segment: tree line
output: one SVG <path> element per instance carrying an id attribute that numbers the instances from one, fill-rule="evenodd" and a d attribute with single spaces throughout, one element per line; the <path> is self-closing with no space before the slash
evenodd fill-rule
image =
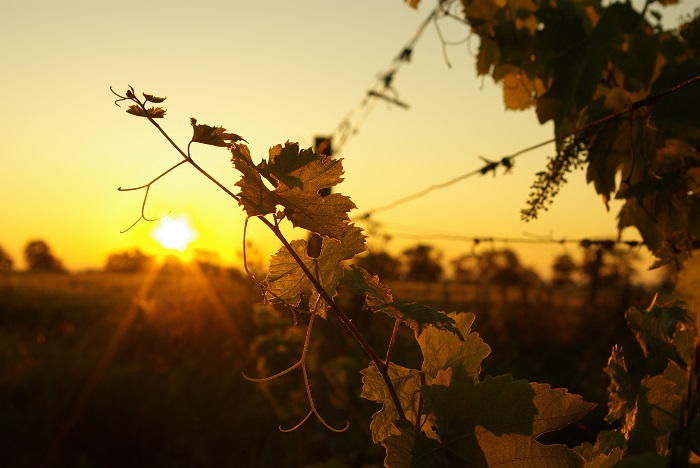
<path id="1" fill-rule="evenodd" d="M 397 256 L 384 251 L 369 252 L 357 260 L 359 266 L 375 273 L 383 281 L 401 281 L 434 282 L 450 279 L 462 283 L 528 287 L 544 284 L 544 280 L 537 271 L 523 263 L 517 253 L 510 248 L 492 249 L 464 254 L 448 261 L 451 271 L 449 276 L 442 253 L 432 245 L 420 244 L 404 250 Z M 638 273 L 634 265 L 634 253 L 628 249 L 619 249 L 609 246 L 597 246 L 584 249 L 583 259 L 576 261 L 570 253 L 563 253 L 553 258 L 550 273 L 552 286 L 564 286 L 580 284 L 596 285 L 601 284 L 616 287 L 629 284 Z M 27 270 L 37 272 L 66 272 L 63 263 L 45 240 L 30 240 L 25 246 L 23 252 Z M 103 269 L 112 272 L 135 272 L 144 271 L 154 258 L 137 248 L 113 253 L 107 256 Z M 220 258 L 215 252 L 199 249 L 194 252 L 193 260 L 205 268 L 216 269 L 220 267 Z M 0 271 L 15 271 L 15 262 L 6 250 L 0 245 Z"/>

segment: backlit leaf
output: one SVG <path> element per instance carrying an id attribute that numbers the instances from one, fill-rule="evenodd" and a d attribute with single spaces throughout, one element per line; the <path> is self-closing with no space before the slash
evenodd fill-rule
<path id="1" fill-rule="evenodd" d="M 144 97 L 145 97 L 146 101 L 154 103 L 160 103 L 164 102 L 166 98 L 157 97 L 146 93 L 143 93 Z"/>
<path id="2" fill-rule="evenodd" d="M 298 179 L 299 183 L 291 187 L 280 181 L 274 192 L 279 204 L 283 205 L 285 214 L 290 220 L 294 226 L 303 228 L 323 236 L 339 239 L 343 233 L 349 218 L 347 213 L 356 207 L 349 197 L 336 193 L 323 197 L 318 192 L 323 189 L 332 187 L 342 181 L 341 176 L 343 172 L 341 160 L 323 156 L 291 171 L 288 175 Z"/>
<path id="3" fill-rule="evenodd" d="M 369 309 L 384 304 L 389 303 L 393 301 L 393 297 L 389 288 L 380 283 L 377 276 L 373 276 L 365 270 L 354 265 L 350 265 L 345 271 L 341 282 L 354 293 L 365 297 L 365 306 Z"/>
<path id="4" fill-rule="evenodd" d="M 386 448 L 385 466 L 395 468 L 426 468 L 460 466 L 460 465 L 450 465 L 441 446 L 440 442 L 428 437 L 409 422 L 400 420 L 394 422 L 399 434 L 391 435 L 382 441 L 382 445 Z"/>
<path id="5" fill-rule="evenodd" d="M 216 146 L 223 147 L 229 147 L 230 143 L 231 142 L 235 143 L 239 141 L 245 141 L 241 136 L 231 133 L 227 133 L 225 128 L 221 127 L 214 127 L 202 124 L 198 124 L 196 118 L 191 118 L 190 122 L 193 128 L 192 142 L 194 142 Z"/>
<path id="6" fill-rule="evenodd" d="M 463 339 L 460 329 L 455 324 L 454 318 L 423 304 L 413 303 L 394 302 L 390 289 L 380 283 L 378 277 L 370 275 L 366 270 L 352 265 L 345 273 L 341 281 L 354 293 L 365 296 L 365 308 L 377 312 L 382 312 L 403 322 L 415 331 L 417 335 L 422 333 L 429 325 L 441 330 L 446 330 L 453 333 Z"/>
<path id="7" fill-rule="evenodd" d="M 641 310 L 634 307 L 630 308 L 625 315 L 630 329 L 634 334 L 647 357 L 650 349 L 666 358 L 673 360 L 683 367 L 685 366 L 672 342 L 672 337 L 679 324 L 687 320 L 686 310 L 678 306 L 664 307 L 657 304 L 657 297 L 655 297 L 651 305 L 645 310 Z"/>
<path id="8" fill-rule="evenodd" d="M 627 437 L 635 424 L 636 410 L 636 394 L 632 386 L 631 380 L 628 374 L 622 348 L 617 345 L 613 347 L 605 372 L 610 377 L 611 381 L 608 388 L 609 399 L 608 404 L 608 413 L 605 419 L 610 422 L 618 421 L 622 421 L 622 433 Z"/>
<path id="9" fill-rule="evenodd" d="M 446 466 L 494 466 L 500 464 L 515 466 L 527 459 L 527 466 L 583 466 L 583 458 L 564 446 L 554 445 L 548 446 L 542 445 L 534 439 L 543 433 L 557 430 L 585 415 L 594 405 L 584 402 L 579 396 L 570 394 L 563 389 L 551 389 L 548 385 L 513 380 L 511 376 L 489 377 L 474 385 L 454 374 L 449 385 L 428 385 L 423 387 L 423 395 L 426 406 L 436 417 L 437 429 L 442 445 L 435 448 L 447 462 Z M 392 444 L 392 436 L 385 442 Z"/>
<path id="10" fill-rule="evenodd" d="M 130 105 L 126 112 L 137 116 L 144 117 L 148 116 L 152 118 L 164 118 L 166 110 L 160 107 L 151 107 L 144 109 L 139 106 L 135 105 Z"/>
<path id="11" fill-rule="evenodd" d="M 376 305 L 372 309 L 376 311 L 380 311 L 392 317 L 397 318 L 408 325 L 418 335 L 432 328 L 426 326 L 430 325 L 436 329 L 450 332 L 459 339 L 463 339 L 461 332 L 455 325 L 454 319 L 446 314 L 431 307 L 418 303 L 390 302 Z"/>
<path id="12" fill-rule="evenodd" d="M 503 79 L 503 96 L 506 109 L 513 110 L 523 110 L 528 108 L 536 103 L 534 97 L 544 93 L 544 89 L 541 86 L 537 87 L 536 82 L 532 80 L 524 74 L 520 73 L 509 73 Z"/>
<path id="13" fill-rule="evenodd" d="M 390 435 L 400 433 L 392 423 L 399 419 L 399 415 L 382 377 L 375 365 L 371 364 L 361 371 L 362 375 L 363 388 L 360 397 L 383 404 L 381 409 L 373 414 L 370 426 L 373 442 L 379 443 Z M 391 363 L 388 372 L 391 381 L 401 402 L 402 408 L 407 419 L 415 423 L 418 419 L 421 400 L 420 394 L 421 382 L 420 372 L 415 369 L 410 369 Z M 422 422 L 424 427 L 429 431 L 431 423 Z M 421 418 L 425 420 L 425 414 Z"/>
<path id="14" fill-rule="evenodd" d="M 308 244 L 306 240 L 295 240 L 290 243 L 294 251 L 313 275 L 318 275 L 319 281 L 323 288 L 332 298 L 335 294 L 335 290 L 343 271 L 342 262 L 352 258 L 366 249 L 364 236 L 361 229 L 350 224 L 345 226 L 345 231 L 339 240 L 328 238 L 323 238 L 320 255 L 317 259 L 307 255 L 307 248 Z M 311 304 L 314 304 L 318 296 L 312 283 L 291 254 L 283 247 L 271 259 L 268 275 L 266 279 L 267 287 L 266 293 L 270 301 L 274 302 L 282 300 L 292 305 L 298 305 L 301 299 L 300 295 L 306 291 L 313 291 Z"/>
<path id="15" fill-rule="evenodd" d="M 291 173 L 312 162 L 319 160 L 321 156 L 315 153 L 310 149 L 300 150 L 298 143 L 292 143 L 287 141 L 284 146 L 278 144 L 269 149 L 269 161 L 262 161 L 259 167 L 261 174 L 265 177 L 277 188 L 279 182 L 283 183 L 288 187 L 292 188 L 296 187 L 303 188 L 302 181 Z M 334 185 L 340 182 L 343 179 L 338 179 Z"/>
<path id="16" fill-rule="evenodd" d="M 526 466 L 530 468 L 575 467 L 583 467 L 584 463 L 583 458 L 564 444 L 545 445 L 541 444 L 531 437 L 519 434 L 507 434 L 497 435 L 478 426 L 476 426 L 475 436 L 480 448 L 482 449 L 486 467 L 505 466 Z M 520 465 L 526 460 L 526 465 Z"/>
<path id="17" fill-rule="evenodd" d="M 250 156 L 245 145 L 239 145 L 235 148 L 232 148 L 234 167 L 241 172 L 241 179 L 235 184 L 242 189 L 238 195 L 240 198 L 239 204 L 243 206 L 248 216 L 258 216 L 276 212 L 276 200 L 273 194 L 265 185 L 258 171 L 251 166 Z"/>
<path id="18" fill-rule="evenodd" d="M 608 431 L 599 431 L 595 445 L 587 442 L 573 449 L 586 460 L 586 468 L 594 468 L 613 467 L 620 459 L 627 445 L 625 437 L 620 430 Z"/>
<path id="19" fill-rule="evenodd" d="M 447 316 L 454 320 L 455 326 L 460 332 L 461 338 L 457 335 L 435 328 L 426 328 L 417 339 L 424 357 L 422 369 L 428 376 L 435 377 L 440 370 L 451 368 L 456 371 L 462 371 L 467 375 L 476 379 L 479 375 L 483 359 L 489 355 L 491 350 L 489 346 L 479 337 L 478 333 L 469 333 L 476 316 L 470 313 L 451 313 Z"/>
<path id="20" fill-rule="evenodd" d="M 680 389 L 681 395 L 676 393 L 676 387 L 674 382 L 667 380 L 662 374 L 652 377 L 647 377 L 642 380 L 637 401 L 637 415 L 634 428 L 629 435 L 628 440 L 630 451 L 638 453 L 655 449 L 661 455 L 666 455 L 671 433 L 677 428 L 682 397 L 685 393 L 684 389 Z"/>

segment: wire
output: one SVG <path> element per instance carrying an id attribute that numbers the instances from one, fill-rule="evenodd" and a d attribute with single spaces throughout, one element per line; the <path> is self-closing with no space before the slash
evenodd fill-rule
<path id="1" fill-rule="evenodd" d="M 679 90 L 700 81 L 700 76 L 696 76 L 657 94 L 648 96 L 635 102 L 626 108 L 622 110 L 596 120 L 565 134 L 561 135 L 522 149 L 504 157 L 499 161 L 491 161 L 482 157 L 485 163 L 482 167 L 463 174 L 447 181 L 429 186 L 424 189 L 368 211 L 358 216 L 357 219 L 367 219 L 377 212 L 391 209 L 427 195 L 435 190 L 443 189 L 469 178 L 480 174 L 484 175 L 490 172 L 494 173 L 499 166 L 503 166 L 508 172 L 512 167 L 512 162 L 515 158 L 547 145 L 561 141 L 594 127 L 618 118 L 626 114 L 631 114 L 639 108 L 656 105 L 662 98 Z"/>
<path id="2" fill-rule="evenodd" d="M 347 113 L 346 117 L 339 123 L 331 133 L 331 137 L 334 141 L 334 152 L 338 154 L 350 138 L 358 133 L 359 128 L 368 116 L 377 100 L 383 100 L 391 104 L 405 109 L 409 108 L 408 104 L 398 99 L 398 93 L 393 86 L 394 78 L 404 64 L 410 62 L 414 48 L 430 23 L 434 21 L 441 15 L 449 15 L 449 9 L 457 0 L 438 0 L 437 4 L 419 26 L 416 32 L 407 42 L 397 55 L 392 60 L 389 68 L 378 76 L 374 86 L 366 94 L 362 101 Z M 362 113 L 353 125 L 352 117 Z"/>
<path id="3" fill-rule="evenodd" d="M 584 248 L 588 248 L 594 246 L 598 246 L 607 250 L 611 249 L 616 245 L 625 245 L 631 248 L 637 247 L 643 245 L 643 241 L 633 240 L 624 240 L 602 239 L 578 238 L 574 239 L 562 238 L 558 239 L 549 237 L 509 237 L 487 236 L 471 236 L 447 234 L 421 234 L 399 233 L 393 233 L 388 236 L 392 238 L 419 239 L 432 239 L 470 242 L 475 244 L 479 244 L 483 242 L 490 243 L 496 243 L 543 244 L 576 244 Z"/>

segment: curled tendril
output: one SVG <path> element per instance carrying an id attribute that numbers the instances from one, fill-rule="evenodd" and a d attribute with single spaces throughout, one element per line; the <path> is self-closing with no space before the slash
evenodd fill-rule
<path id="1" fill-rule="evenodd" d="M 306 416 L 298 423 L 292 427 L 285 429 L 280 424 L 279 429 L 282 432 L 292 432 L 300 427 L 314 414 L 321 424 L 332 432 L 341 433 L 346 431 L 350 427 L 350 423 L 346 419 L 344 427 L 336 428 L 330 425 L 319 413 L 314 404 L 310 388 L 311 386 L 309 382 L 305 362 L 302 366 L 303 375 L 307 397 L 310 405 L 310 409 Z"/>
<path id="2" fill-rule="evenodd" d="M 146 189 L 141 209 L 141 213 L 138 219 L 128 227 L 120 232 L 122 234 L 128 231 L 136 225 L 139 221 L 143 219 L 144 221 L 151 222 L 155 222 L 162 219 L 170 214 L 169 212 L 156 218 L 148 218 L 145 214 L 145 207 L 147 200 L 150 188 L 150 184 L 145 187 Z M 130 189 L 121 189 L 121 187 L 117 189 L 120 191 L 126 191 Z"/>
<path id="3" fill-rule="evenodd" d="M 300 359 L 295 364 L 280 372 L 271 376 L 260 378 L 256 378 L 250 377 L 243 373 L 242 374 L 245 379 L 254 382 L 265 382 L 273 380 L 287 374 L 301 366 L 303 366 L 305 362 L 309 346 L 311 332 L 316 314 L 315 308 L 311 315 L 307 329 L 306 335 Z"/>
<path id="4" fill-rule="evenodd" d="M 294 431 L 303 425 L 311 416 L 314 412 L 313 410 L 309 410 L 307 414 L 299 423 L 294 426 L 290 428 L 284 429 L 281 424 L 278 428 L 281 432 L 292 432 Z"/>
<path id="5" fill-rule="evenodd" d="M 170 211 L 164 215 L 153 219 L 149 218 L 145 215 L 145 208 L 150 190 L 151 186 L 157 181 L 164 176 L 187 161 L 183 160 L 168 169 L 146 184 L 139 186 L 126 188 L 118 187 L 117 191 L 133 191 L 145 189 L 144 197 L 142 202 L 141 213 L 138 219 L 128 227 L 119 233 L 125 233 L 135 226 L 139 221 L 143 220 L 149 222 L 154 222 L 164 218 L 170 214 Z"/>
<path id="6" fill-rule="evenodd" d="M 140 104 L 142 103 L 135 97 L 135 92 L 133 87 L 129 85 L 129 88 L 126 93 L 126 96 L 123 96 L 118 93 L 110 86 L 110 90 L 113 94 L 119 98 L 113 102 L 116 106 L 121 107 L 118 103 L 122 101 L 129 100 L 137 102 Z"/>
<path id="7" fill-rule="evenodd" d="M 310 386 L 305 363 L 302 366 L 303 377 L 304 377 L 306 391 L 311 411 L 324 426 L 328 429 L 333 432 L 340 433 L 344 432 L 348 429 L 350 425 L 349 421 L 346 420 L 345 425 L 341 428 L 335 428 L 326 422 L 324 418 L 320 415 L 315 406 L 311 392 Z"/>

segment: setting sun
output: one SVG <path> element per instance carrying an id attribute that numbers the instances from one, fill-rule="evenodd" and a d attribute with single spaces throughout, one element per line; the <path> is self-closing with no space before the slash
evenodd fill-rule
<path id="1" fill-rule="evenodd" d="M 158 225 L 153 232 L 153 236 L 164 248 L 169 249 L 176 250 L 181 252 L 185 250 L 189 244 L 193 241 L 196 236 L 195 232 L 190 225 L 188 219 L 183 217 L 179 218 L 173 218 L 167 217 L 160 221 Z"/>

